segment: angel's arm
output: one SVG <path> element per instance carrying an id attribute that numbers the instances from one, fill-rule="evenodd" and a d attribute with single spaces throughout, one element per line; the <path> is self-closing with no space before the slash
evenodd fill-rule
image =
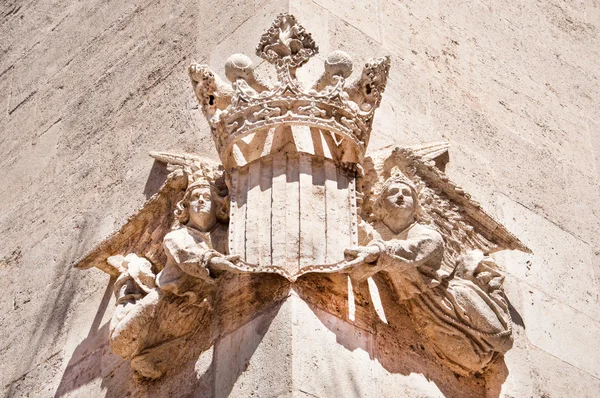
<path id="1" fill-rule="evenodd" d="M 406 277 L 418 280 L 421 274 L 429 275 L 435 279 L 439 279 L 435 271 L 441 264 L 444 248 L 443 239 L 439 233 L 429 228 L 418 225 L 408 234 L 407 239 L 393 239 L 387 240 L 375 239 L 366 245 L 347 249 L 345 253 L 348 261 L 347 270 L 356 280 L 363 280 L 381 271 L 400 271 Z M 433 269 L 428 269 L 427 265 L 431 265 Z M 437 263 L 439 258 L 439 264 L 432 264 Z"/>
<path id="2" fill-rule="evenodd" d="M 223 255 L 213 249 L 211 249 L 205 241 L 199 239 L 195 239 L 186 232 L 184 228 L 172 232 L 166 235 L 163 244 L 169 262 L 177 265 L 181 270 L 187 274 L 198 278 L 205 279 L 209 279 L 209 272 L 207 267 L 210 262 L 211 258 Z"/>
<path id="3" fill-rule="evenodd" d="M 421 226 L 415 233 L 409 233 L 406 240 L 394 239 L 385 241 L 378 239 L 371 242 L 368 246 L 377 246 L 379 249 L 380 257 L 387 258 L 394 264 L 404 267 L 412 268 L 417 267 L 434 259 L 441 258 L 444 249 L 442 236 L 437 232 Z"/>

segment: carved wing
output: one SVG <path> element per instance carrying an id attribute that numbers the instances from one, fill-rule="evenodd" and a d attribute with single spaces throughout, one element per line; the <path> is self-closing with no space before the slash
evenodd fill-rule
<path id="1" fill-rule="evenodd" d="M 166 260 L 162 247 L 162 240 L 164 236 L 170 229 L 174 221 L 173 209 L 178 200 L 180 200 L 187 185 L 187 180 L 182 171 L 169 174 L 166 181 L 157 193 L 150 198 L 136 213 L 131 216 L 121 228 L 113 233 L 74 265 L 78 269 L 86 269 L 95 267 L 111 275 L 117 275 L 121 272 L 115 267 L 107 263 L 108 257 L 119 254 L 125 255 L 131 253 L 145 257 L 160 269 Z"/>
<path id="2" fill-rule="evenodd" d="M 449 179 L 442 170 L 447 162 L 448 143 L 435 143 L 424 146 L 385 148 L 372 155 L 365 163 L 365 175 L 362 186 L 364 198 L 361 208 L 361 216 L 365 219 L 369 219 L 375 194 L 386 179 L 390 177 L 393 168 L 397 168 L 413 181 L 419 190 L 419 200 L 421 208 L 420 220 L 436 228 L 443 236 L 445 243 L 444 268 L 450 271 L 454 268 L 457 256 L 471 250 L 480 250 L 485 254 L 507 249 L 531 252 L 527 247 L 482 209 L 480 204 Z"/>
<path id="3" fill-rule="evenodd" d="M 160 162 L 168 164 L 171 171 L 166 180 L 157 193 L 150 198 L 136 213 L 132 215 L 120 229 L 112 234 L 73 265 L 77 268 L 84 269 L 95 267 L 111 275 L 118 275 L 122 272 L 118 267 L 107 262 L 108 258 L 115 255 L 125 255 L 133 253 L 146 258 L 153 264 L 156 272 L 162 269 L 166 261 L 162 245 L 164 236 L 170 231 L 175 221 L 174 210 L 177 203 L 183 196 L 190 179 L 202 175 L 209 175 L 214 176 L 214 171 L 219 169 L 219 165 L 196 155 L 160 153 L 154 152 L 150 155 Z"/>

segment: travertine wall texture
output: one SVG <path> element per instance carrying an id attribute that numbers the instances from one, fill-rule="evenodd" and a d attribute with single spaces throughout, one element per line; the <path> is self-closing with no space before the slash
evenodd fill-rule
<path id="1" fill-rule="evenodd" d="M 402 1 L 396 0 L 184 1 L 8 1 L 0 4 L 0 177 L 0 290 L 0 390 L 8 397 L 237 396 L 527 397 L 596 397 L 600 395 L 600 189 L 598 185 L 600 169 L 600 5 L 593 1 Z M 369 57 L 392 55 L 390 79 L 374 125 L 370 148 L 442 140 L 451 142 L 449 176 L 481 202 L 486 209 L 534 251 L 532 255 L 510 252 L 495 257 L 506 270 L 505 290 L 514 310 L 515 346 L 485 377 L 464 380 L 418 361 L 418 351 L 394 358 L 386 334 L 403 334 L 406 343 L 414 332 L 401 326 L 377 334 L 309 306 L 295 295 L 231 333 L 177 374 L 151 384 L 135 379 L 127 362 L 110 352 L 107 343 L 108 324 L 114 304 L 108 276 L 97 270 L 74 270 L 71 265 L 118 227 L 158 189 L 167 172 L 147 156 L 150 150 L 201 152 L 215 155 L 207 123 L 200 113 L 187 76 L 187 64 L 201 61 L 223 75 L 223 64 L 231 53 L 244 52 L 260 64 L 253 51 L 261 34 L 280 12 L 292 12 L 313 36 L 321 51 L 300 73 L 300 78 L 318 77 L 326 54 L 339 48 L 354 56 L 356 72 Z M 264 62 L 257 70 L 269 75 Z"/>

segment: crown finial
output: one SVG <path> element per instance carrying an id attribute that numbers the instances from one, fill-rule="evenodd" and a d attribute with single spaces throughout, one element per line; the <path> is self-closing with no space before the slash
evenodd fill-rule
<path id="1" fill-rule="evenodd" d="M 311 36 L 296 20 L 295 16 L 288 14 L 280 14 L 276 19 L 270 29 L 262 35 L 258 46 L 256 50 L 256 54 L 270 63 L 277 66 L 287 65 L 291 68 L 297 68 L 303 65 L 313 56 L 318 53 L 318 48 Z"/>
<path id="2" fill-rule="evenodd" d="M 366 63 L 360 76 L 353 81 L 348 81 L 354 68 L 351 57 L 343 51 L 334 51 L 325 58 L 323 75 L 313 84 L 306 85 L 299 82 L 295 71 L 317 53 L 318 49 L 310 34 L 290 14 L 280 14 L 260 40 L 257 50 L 258 55 L 274 65 L 277 71 L 277 82 L 270 83 L 261 80 L 255 72 L 250 58 L 242 54 L 233 54 L 225 63 L 225 74 L 230 83 L 223 81 L 204 65 L 191 65 L 190 74 L 194 91 L 211 126 L 216 146 L 223 164 L 227 170 L 242 166 L 268 154 L 257 146 L 261 140 L 271 144 L 271 139 L 262 136 L 271 133 L 274 139 L 292 141 L 300 152 L 310 150 L 295 141 L 312 140 L 314 134 L 323 134 L 330 147 L 326 152 L 338 164 L 353 170 L 364 156 L 371 131 L 374 113 L 381 101 L 381 95 L 386 85 L 390 64 L 389 57 L 373 59 Z M 287 137 L 285 131 L 291 128 L 297 130 L 295 138 Z M 321 142 L 310 147 L 321 148 Z"/>

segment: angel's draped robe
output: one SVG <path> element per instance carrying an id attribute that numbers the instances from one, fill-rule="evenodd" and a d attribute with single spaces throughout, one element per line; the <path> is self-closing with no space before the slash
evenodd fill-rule
<path id="1" fill-rule="evenodd" d="M 420 328 L 425 332 L 437 352 L 454 370 L 464 374 L 482 370 L 499 354 L 505 353 L 512 345 L 510 318 L 507 304 L 501 291 L 502 277 L 489 257 L 484 257 L 480 251 L 473 251 L 459 257 L 455 262 L 455 269 L 443 266 L 444 243 L 441 235 L 430 227 L 416 223 L 396 235 L 382 223 L 378 222 L 372 227 L 364 222 L 359 230 L 360 245 L 376 245 L 380 247 L 381 253 L 375 267 L 387 275 L 400 301 L 407 302 Z"/>

